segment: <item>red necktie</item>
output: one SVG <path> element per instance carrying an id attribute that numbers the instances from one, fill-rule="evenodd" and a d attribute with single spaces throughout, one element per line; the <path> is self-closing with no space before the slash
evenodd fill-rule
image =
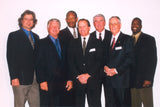
<path id="1" fill-rule="evenodd" d="M 115 43 L 115 37 L 113 37 L 112 46 L 112 51 L 114 49 Z"/>

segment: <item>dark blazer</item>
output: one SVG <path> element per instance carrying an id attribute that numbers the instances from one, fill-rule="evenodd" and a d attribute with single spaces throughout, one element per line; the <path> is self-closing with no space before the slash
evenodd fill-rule
<path id="1" fill-rule="evenodd" d="M 109 35 L 106 41 L 106 45 L 105 60 L 105 65 L 109 66 L 109 68 L 116 68 L 118 74 L 112 77 L 106 77 L 108 78 L 107 80 L 112 88 L 125 88 L 129 87 L 129 83 L 130 81 L 129 77 L 130 68 L 134 62 L 133 45 L 133 38 L 132 40 L 131 36 L 126 35 L 121 32 L 116 42 L 115 46 L 113 50 L 111 50 L 111 39 L 112 35 Z"/>
<path id="2" fill-rule="evenodd" d="M 142 88 L 142 86 L 145 80 L 151 81 L 151 88 L 153 84 L 154 77 L 157 61 L 157 54 L 156 43 L 154 37 L 151 36 L 142 32 L 139 37 L 136 44 L 135 44 L 134 48 L 135 58 L 135 62 L 136 62 L 134 67 L 132 69 L 131 79 L 131 83 L 133 88 Z"/>
<path id="3" fill-rule="evenodd" d="M 106 43 L 106 42 L 109 37 L 107 37 L 111 35 L 111 32 L 105 29 L 104 39 L 100 42 L 102 42 L 101 45 L 103 46 L 101 46 L 103 49 L 104 52 L 106 49 L 106 45 L 105 47 Z M 102 66 L 101 70 L 100 74 L 101 73 L 100 75 L 101 79 L 105 78 L 106 76 L 105 72 L 103 72 L 104 70 L 104 66 Z M 96 39 L 97 39 L 96 36 L 96 31 L 95 31 L 91 33 L 91 36 Z"/>
<path id="4" fill-rule="evenodd" d="M 62 43 L 68 46 L 69 42 L 74 39 L 73 35 L 72 34 L 68 28 L 67 26 L 66 28 L 62 29 L 59 34 L 59 37 L 62 41 Z M 77 35 L 78 35 L 79 38 L 79 31 Z M 78 29 L 77 30 L 78 32 Z"/>
<path id="5" fill-rule="evenodd" d="M 20 82 L 21 85 L 28 85 L 32 84 L 33 80 L 34 73 L 35 67 L 35 51 L 34 51 L 28 38 L 24 31 L 21 28 L 20 30 L 13 32 L 10 33 L 8 37 L 7 46 L 7 58 L 9 70 L 11 80 L 14 79 L 18 78 Z M 34 37 L 35 43 L 36 44 L 39 38 L 38 35 L 32 32 Z"/>
<path id="6" fill-rule="evenodd" d="M 108 37 L 106 36 L 111 35 L 111 32 L 105 29 L 105 34 L 104 38 L 102 42 L 105 42 L 106 41 Z M 96 31 L 95 31 L 91 33 L 91 37 L 92 35 L 95 39 L 96 37 Z"/>
<path id="7" fill-rule="evenodd" d="M 38 78 L 38 82 L 41 83 L 45 81 L 49 82 L 52 81 L 56 81 L 54 82 L 60 81 L 64 82 L 63 81 L 68 79 L 66 72 L 68 74 L 67 69 L 65 69 L 65 60 L 66 56 L 65 51 L 66 53 L 65 47 L 62 43 L 60 39 L 59 39 L 61 46 L 61 53 L 62 59 L 60 59 L 60 58 L 57 51 L 55 46 L 53 42 L 52 41 L 48 35 L 47 37 L 39 41 L 38 46 L 37 52 L 38 52 L 36 64 L 37 65 L 36 68 Z"/>
<path id="8" fill-rule="evenodd" d="M 83 52 L 82 47 L 81 38 L 77 39 L 75 39 L 75 40 L 71 42 L 70 47 L 70 49 L 68 53 L 69 53 L 69 60 L 70 58 L 69 65 L 70 71 L 72 71 L 73 79 L 76 79 L 77 76 L 81 74 L 88 73 L 92 77 L 96 77 L 97 75 L 98 72 L 99 74 L 99 69 L 101 65 L 101 63 L 103 56 L 102 57 L 103 51 L 101 46 L 101 42 L 91 36 L 90 37 L 87 44 L 85 56 L 83 56 Z"/>

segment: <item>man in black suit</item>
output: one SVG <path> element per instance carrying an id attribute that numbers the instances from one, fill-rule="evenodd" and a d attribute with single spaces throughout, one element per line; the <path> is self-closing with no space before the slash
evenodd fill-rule
<path id="1" fill-rule="evenodd" d="M 104 69 L 106 74 L 105 83 L 105 89 L 107 96 L 106 100 L 110 100 L 105 102 L 109 102 L 109 106 L 112 107 L 129 107 L 130 105 L 130 98 L 129 79 L 130 68 L 133 63 L 134 63 L 134 56 L 132 50 L 133 46 L 133 42 L 132 37 L 124 34 L 120 31 L 121 27 L 121 21 L 119 17 L 117 16 L 112 16 L 109 20 L 109 27 L 112 34 L 108 36 L 106 43 L 105 61 L 105 65 Z"/>
<path id="2" fill-rule="evenodd" d="M 11 84 L 13 89 L 14 97 L 14 106 L 17 107 L 24 107 L 25 105 L 25 103 L 28 99 L 29 105 L 31 107 L 39 107 L 39 87 L 36 80 L 35 65 L 35 53 L 34 49 L 39 37 L 39 36 L 30 30 L 33 28 L 34 28 L 37 22 L 37 20 L 34 12 L 29 10 L 25 10 L 27 11 L 24 11 L 18 21 L 19 21 L 19 24 L 20 30 L 10 33 L 8 38 L 7 47 L 7 58 L 10 76 L 11 80 Z"/>
<path id="3" fill-rule="evenodd" d="M 105 45 L 106 40 L 111 33 L 111 32 L 105 29 L 106 22 L 105 18 L 103 14 L 98 14 L 94 16 L 93 19 L 93 23 L 96 30 L 90 34 L 92 35 L 90 36 L 94 36 L 93 37 L 98 39 L 102 42 L 102 46 L 104 50 L 106 50 Z M 104 84 L 105 79 L 106 75 L 105 77 L 105 72 L 103 72 L 104 70 L 103 66 L 101 70 L 100 73 L 101 71 L 100 78 L 101 81 L 100 84 L 102 88 L 102 84 Z M 107 97 L 107 93 L 105 93 L 105 97 Z M 107 102 L 105 102 L 106 107 L 107 106 Z M 99 95 L 101 96 L 101 90 Z"/>
<path id="4" fill-rule="evenodd" d="M 154 37 L 151 36 L 142 32 L 141 31 L 142 26 L 142 22 L 140 18 L 134 18 L 132 22 L 131 29 L 133 33 L 133 38 L 135 38 L 134 46 L 135 62 L 136 62 L 134 67 L 132 68 L 131 77 L 131 89 L 132 107 L 142 107 L 142 103 L 144 107 L 153 107 L 153 98 L 152 89 L 154 78 L 155 71 L 157 62 L 157 54 L 156 43 Z"/>
<path id="5" fill-rule="evenodd" d="M 100 89 L 99 82 L 99 73 L 102 63 L 101 65 L 101 61 L 103 57 L 103 53 L 101 45 L 101 42 L 94 38 L 90 36 L 89 32 L 90 30 L 90 24 L 88 20 L 84 19 L 80 19 L 78 23 L 78 26 L 79 32 L 81 36 L 80 38 L 73 40 L 69 46 L 69 52 L 68 56 L 70 60 L 69 61 L 69 69 L 72 73 L 72 79 L 74 84 L 73 86 L 75 89 L 75 106 L 80 107 L 85 107 L 85 97 L 87 94 L 88 103 L 90 107 L 101 107 L 100 99 L 98 94 L 99 94 Z"/>
<path id="6" fill-rule="evenodd" d="M 70 40 L 75 39 L 77 39 L 79 34 L 78 33 L 78 29 L 76 28 L 76 24 L 78 20 L 78 19 L 77 15 L 75 11 L 68 11 L 66 15 L 66 19 L 65 19 L 67 23 L 68 26 L 60 31 L 59 36 L 59 37 L 62 41 L 62 42 L 68 46 L 68 45 L 70 41 Z"/>
<path id="7" fill-rule="evenodd" d="M 37 72 L 38 82 L 40 83 L 41 93 L 41 106 L 44 107 L 53 107 L 66 106 L 65 98 L 65 94 L 66 90 L 69 91 L 72 87 L 72 81 L 68 81 L 69 77 L 69 73 L 66 68 L 66 50 L 65 45 L 63 45 L 61 41 L 58 37 L 58 34 L 60 30 L 60 21 L 57 19 L 52 19 L 48 21 L 48 27 L 47 27 L 49 35 L 45 38 L 39 41 L 38 46 L 37 53 L 38 51 L 37 62 Z M 46 91 L 46 96 L 45 94 Z M 47 97 L 46 99 L 44 98 Z"/>
<path id="8" fill-rule="evenodd" d="M 65 19 L 68 26 L 60 31 L 59 36 L 59 37 L 62 41 L 63 44 L 66 45 L 67 50 L 68 50 L 68 46 L 71 41 L 78 38 L 79 37 L 79 33 L 77 28 L 76 25 L 76 24 L 78 20 L 77 13 L 74 11 L 68 11 L 66 15 L 66 19 Z M 71 90 L 67 92 L 66 93 L 66 98 L 67 96 L 66 101 L 68 102 L 68 106 L 74 106 L 74 101 L 75 103 L 74 98 L 74 89 Z"/>

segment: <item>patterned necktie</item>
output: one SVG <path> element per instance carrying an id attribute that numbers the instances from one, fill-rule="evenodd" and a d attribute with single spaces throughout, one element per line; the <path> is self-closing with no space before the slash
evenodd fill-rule
<path id="1" fill-rule="evenodd" d="M 112 51 L 114 49 L 115 43 L 115 37 L 113 37 L 112 46 Z"/>
<path id="2" fill-rule="evenodd" d="M 76 32 L 74 27 L 73 29 L 73 36 L 76 40 L 77 37 Z"/>
<path id="3" fill-rule="evenodd" d="M 34 49 L 34 44 L 33 39 L 29 31 L 29 40 L 31 44 L 33 49 Z"/>
<path id="4" fill-rule="evenodd" d="M 83 38 L 83 55 L 85 56 L 86 43 L 85 39 L 87 38 Z"/>
<path id="5" fill-rule="evenodd" d="M 59 56 L 61 60 L 61 51 L 59 41 L 57 38 L 55 41 L 55 45 Z"/>
<path id="6" fill-rule="evenodd" d="M 99 40 L 103 41 L 102 40 L 101 33 L 99 33 Z"/>

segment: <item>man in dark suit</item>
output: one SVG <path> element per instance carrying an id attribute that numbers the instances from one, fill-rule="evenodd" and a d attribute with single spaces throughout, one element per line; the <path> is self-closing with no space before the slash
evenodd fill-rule
<path id="1" fill-rule="evenodd" d="M 41 106 L 44 107 L 53 107 L 66 106 L 65 98 L 65 94 L 66 90 L 69 91 L 72 87 L 72 81 L 67 81 L 69 78 L 69 73 L 66 68 L 66 50 L 65 45 L 62 44 L 60 39 L 58 38 L 58 34 L 60 30 L 60 21 L 57 19 L 52 19 L 48 21 L 48 31 L 49 35 L 45 38 L 39 41 L 38 46 L 37 53 L 38 51 L 37 61 L 37 72 L 38 82 L 40 83 L 41 93 Z M 46 99 L 44 98 L 47 97 Z"/>
<path id="2" fill-rule="evenodd" d="M 78 20 L 77 13 L 74 11 L 68 11 L 66 15 L 66 19 L 65 19 L 68 26 L 60 31 L 59 36 L 59 37 L 62 41 L 63 44 L 66 45 L 67 50 L 68 50 L 68 46 L 71 41 L 78 38 L 79 37 L 79 33 L 77 28 L 76 25 L 76 24 Z M 68 106 L 74 106 L 74 101 L 75 103 L 74 98 L 74 89 L 71 90 L 67 92 L 66 93 L 66 98 L 67 96 L 66 101 L 68 102 Z"/>
<path id="3" fill-rule="evenodd" d="M 68 45 L 70 41 L 70 40 L 75 39 L 77 39 L 79 34 L 78 33 L 78 29 L 76 28 L 76 24 L 78 20 L 78 19 L 77 15 L 75 11 L 68 11 L 66 15 L 66 19 L 65 19 L 67 23 L 68 26 L 60 31 L 59 36 L 59 37 L 62 41 L 62 42 L 68 46 Z"/>
<path id="4" fill-rule="evenodd" d="M 94 16 L 93 19 L 93 23 L 96 30 L 95 31 L 91 33 L 91 36 L 98 39 L 102 42 L 102 46 L 104 50 L 106 50 L 105 45 L 106 40 L 111 33 L 111 32 L 105 29 L 106 22 L 105 18 L 103 14 L 98 14 Z M 104 81 L 106 76 L 105 77 L 105 72 L 103 72 L 104 70 L 103 66 L 100 72 L 101 74 L 100 73 L 100 77 L 101 83 L 100 81 L 101 88 L 103 83 L 104 85 Z M 105 93 L 105 97 L 107 97 L 107 93 Z M 107 106 L 107 102 L 105 102 L 106 107 Z M 101 96 L 101 90 L 99 95 Z"/>
<path id="5" fill-rule="evenodd" d="M 10 33 L 8 38 L 7 47 L 7 58 L 10 76 L 11 80 L 11 84 L 13 89 L 14 97 L 14 106 L 17 107 L 24 107 L 25 105 L 25 103 L 28 99 L 29 105 L 31 107 L 39 107 L 39 87 L 36 80 L 35 65 L 35 50 L 34 52 L 35 45 L 37 42 L 39 38 L 38 35 L 31 31 L 32 28 L 34 28 L 37 22 L 37 20 L 34 12 L 29 10 L 25 10 L 27 11 L 24 11 L 18 21 L 19 21 L 19 24 L 20 30 Z"/>
<path id="6" fill-rule="evenodd" d="M 142 107 L 142 103 L 144 107 L 153 107 L 153 98 L 152 89 L 154 77 L 157 62 L 157 58 L 156 43 L 154 37 L 151 36 L 142 32 L 141 31 L 142 26 L 142 22 L 140 18 L 134 18 L 132 22 L 131 29 L 133 33 L 133 38 L 135 38 L 134 46 L 135 62 L 136 62 L 135 65 L 132 69 L 131 76 L 131 85 L 132 107 Z"/>
<path id="7" fill-rule="evenodd" d="M 81 37 L 72 41 L 69 47 L 69 52 L 68 56 L 70 60 L 69 61 L 69 69 L 72 73 L 72 79 L 74 84 L 73 86 L 75 89 L 75 106 L 80 107 L 85 107 L 85 97 L 87 94 L 88 103 L 90 107 L 101 107 L 100 99 L 98 93 L 99 95 L 100 87 L 98 81 L 99 83 L 99 73 L 101 66 L 101 61 L 103 57 L 103 52 L 101 46 L 101 42 L 94 38 L 90 36 L 89 32 L 90 30 L 90 24 L 88 20 L 84 19 L 80 19 L 78 23 L 78 27 Z"/>
<path id="8" fill-rule="evenodd" d="M 131 66 L 134 62 L 134 58 L 132 50 L 133 46 L 133 41 L 131 37 L 122 33 L 120 30 L 121 28 L 121 21 L 119 17 L 117 16 L 112 16 L 109 20 L 109 26 L 110 30 L 112 33 L 112 35 L 109 35 L 106 42 L 105 62 L 105 66 L 104 69 L 106 74 L 105 89 L 107 96 L 106 100 L 110 100 L 105 102 L 109 102 L 109 106 L 112 107 L 129 107 L 130 105 L 130 99 L 129 78 L 130 68 Z"/>

